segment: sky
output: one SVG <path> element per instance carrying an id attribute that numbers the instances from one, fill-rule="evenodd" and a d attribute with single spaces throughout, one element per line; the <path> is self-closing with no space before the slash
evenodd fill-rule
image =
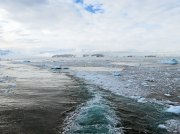
<path id="1" fill-rule="evenodd" d="M 180 0 L 0 0 L 0 49 L 20 50 L 25 52 L 28 51 L 42 51 L 62 49 L 75 49 L 109 51 L 130 51 L 169 52 L 180 51 Z"/>

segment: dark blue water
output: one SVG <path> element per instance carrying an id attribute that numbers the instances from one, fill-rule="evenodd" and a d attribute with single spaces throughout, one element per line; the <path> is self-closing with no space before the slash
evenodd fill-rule
<path id="1" fill-rule="evenodd" d="M 119 119 L 118 118 L 115 114 L 115 112 L 110 108 L 105 100 L 98 94 L 96 94 L 93 98 L 89 100 L 86 104 L 78 109 L 77 110 L 70 118 L 72 120 L 68 120 L 67 125 L 68 127 L 65 128 L 65 132 L 63 133 L 102 133 L 113 134 L 117 134 L 121 133 L 122 129 L 119 127 L 118 126 Z"/>
<path id="2" fill-rule="evenodd" d="M 174 118 L 178 119 L 177 115 L 172 114 L 164 112 L 164 108 L 160 105 L 149 103 L 139 103 L 135 100 L 116 95 L 98 88 L 94 86 L 90 87 L 88 86 L 87 88 L 91 94 L 93 94 L 91 99 L 85 103 L 81 105 L 73 112 L 66 118 L 64 130 L 63 134 L 75 134 L 79 133 L 82 134 L 86 133 L 95 134 L 164 134 L 169 133 L 164 129 L 158 128 L 158 125 L 164 123 L 166 120 Z"/>

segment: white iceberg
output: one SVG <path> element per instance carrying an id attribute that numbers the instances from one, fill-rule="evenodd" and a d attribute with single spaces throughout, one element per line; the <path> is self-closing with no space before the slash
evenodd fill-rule
<path id="1" fill-rule="evenodd" d="M 164 64 L 169 64 L 174 65 L 178 64 L 178 61 L 176 59 L 172 59 L 170 60 L 165 60 L 161 62 Z"/>
<path id="2" fill-rule="evenodd" d="M 168 112 L 178 114 L 180 114 L 180 106 L 171 106 L 165 111 Z"/>

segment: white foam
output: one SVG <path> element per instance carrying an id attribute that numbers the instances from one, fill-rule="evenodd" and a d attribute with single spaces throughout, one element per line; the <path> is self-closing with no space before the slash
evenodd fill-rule
<path id="1" fill-rule="evenodd" d="M 88 117 L 88 114 L 93 115 L 93 112 L 88 113 L 90 112 L 87 111 L 91 111 L 93 109 L 99 108 L 104 113 L 100 113 L 106 116 L 104 117 L 106 117 L 108 121 L 109 119 L 109 123 L 106 127 L 109 129 L 108 133 L 121 134 L 123 134 L 123 132 L 121 128 L 116 128 L 118 121 L 119 120 L 117 116 L 116 116 L 114 111 L 110 109 L 110 108 L 107 104 L 106 106 L 106 101 L 100 96 L 102 95 L 96 94 L 94 98 L 93 98 L 83 105 L 78 108 L 75 112 L 70 114 L 71 115 L 67 117 L 64 123 L 65 125 L 63 134 L 64 133 L 70 133 L 77 130 L 82 129 L 83 129 L 83 126 L 82 126 L 78 123 L 79 121 L 84 119 Z M 100 123 L 99 125 L 101 125 Z M 86 123 L 86 120 L 85 121 Z"/>

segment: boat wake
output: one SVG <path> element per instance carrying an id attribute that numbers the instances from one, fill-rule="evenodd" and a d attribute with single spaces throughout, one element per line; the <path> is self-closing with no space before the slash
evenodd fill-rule
<path id="1" fill-rule="evenodd" d="M 97 133 L 116 134 L 123 134 L 123 132 L 121 128 L 121 124 L 119 124 L 120 120 L 115 114 L 115 112 L 109 107 L 107 102 L 100 94 L 96 94 L 94 97 L 82 106 L 80 107 L 66 119 L 64 124 L 65 124 L 64 130 L 63 134 L 67 134 L 72 133 L 70 134 L 77 133 Z"/>

